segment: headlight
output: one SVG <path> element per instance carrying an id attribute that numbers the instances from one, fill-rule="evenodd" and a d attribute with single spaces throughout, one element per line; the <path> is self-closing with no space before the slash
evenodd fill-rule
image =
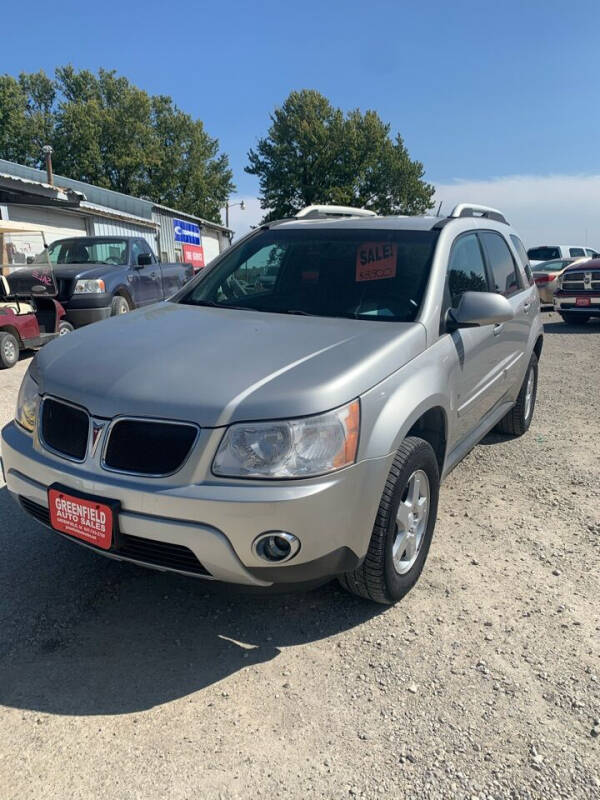
<path id="1" fill-rule="evenodd" d="M 105 282 L 101 279 L 86 279 L 82 280 L 77 280 L 74 289 L 74 294 L 101 293 L 105 292 Z"/>
<path id="2" fill-rule="evenodd" d="M 346 406 L 321 415 L 287 421 L 234 424 L 226 431 L 213 462 L 213 473 L 219 476 L 265 478 L 273 479 L 307 477 L 329 473 L 354 463 L 357 451 L 360 422 L 360 402 L 356 400 Z"/>
<path id="3" fill-rule="evenodd" d="M 18 395 L 15 419 L 20 426 L 29 432 L 33 432 L 36 424 L 40 399 L 38 385 L 33 379 L 28 371 L 25 375 L 20 387 Z"/>

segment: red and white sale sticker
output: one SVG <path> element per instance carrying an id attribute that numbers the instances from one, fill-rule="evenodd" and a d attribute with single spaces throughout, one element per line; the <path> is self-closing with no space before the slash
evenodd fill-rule
<path id="1" fill-rule="evenodd" d="M 49 489 L 48 495 L 51 526 L 58 531 L 71 535 L 84 541 L 106 550 L 110 549 L 112 542 L 113 520 L 113 513 L 111 507 L 107 505 L 73 496 L 55 489 Z"/>
<path id="2" fill-rule="evenodd" d="M 397 244 L 388 242 L 367 242 L 358 246 L 356 260 L 356 282 L 395 278 L 396 275 Z"/>

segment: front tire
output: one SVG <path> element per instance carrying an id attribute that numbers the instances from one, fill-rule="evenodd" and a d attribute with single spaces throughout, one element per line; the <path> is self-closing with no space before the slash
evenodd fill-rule
<path id="1" fill-rule="evenodd" d="M 5 332 L 0 334 L 0 369 L 8 369 L 13 367 L 18 362 L 20 349 L 18 339 L 11 333 Z"/>
<path id="2" fill-rule="evenodd" d="M 562 312 L 561 316 L 564 322 L 571 325 L 582 325 L 588 322 L 591 317 L 577 313 Z"/>
<path id="3" fill-rule="evenodd" d="M 65 335 L 74 331 L 74 328 L 72 324 L 65 320 L 61 320 L 59 324 L 58 330 L 59 336 Z"/>
<path id="4" fill-rule="evenodd" d="M 116 316 L 121 315 L 127 313 L 131 310 L 129 303 L 125 297 L 118 295 L 113 298 L 111 305 L 111 316 Z"/>
<path id="5" fill-rule="evenodd" d="M 496 430 L 501 433 L 517 437 L 522 435 L 529 429 L 533 416 L 537 394 L 538 372 L 538 365 L 537 356 L 533 353 L 522 385 L 516 403 L 508 413 L 496 426 Z"/>
<path id="6" fill-rule="evenodd" d="M 440 479 L 437 458 L 430 444 L 418 437 L 407 437 L 397 452 L 385 486 L 365 559 L 357 569 L 346 573 L 339 578 L 341 585 L 350 592 L 382 604 L 391 604 L 401 599 L 414 585 L 422 572 L 429 550 L 436 521 Z"/>

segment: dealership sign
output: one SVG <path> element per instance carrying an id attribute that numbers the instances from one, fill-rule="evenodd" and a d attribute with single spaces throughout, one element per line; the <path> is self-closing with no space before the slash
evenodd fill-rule
<path id="1" fill-rule="evenodd" d="M 201 238 L 200 227 L 196 224 L 177 219 L 173 219 L 174 237 L 175 241 L 187 244 L 197 245 L 201 245 Z"/>
<path id="2" fill-rule="evenodd" d="M 204 257 L 204 252 L 202 246 L 187 244 L 183 244 L 182 251 L 183 249 L 183 262 L 192 265 L 195 272 L 205 266 Z"/>

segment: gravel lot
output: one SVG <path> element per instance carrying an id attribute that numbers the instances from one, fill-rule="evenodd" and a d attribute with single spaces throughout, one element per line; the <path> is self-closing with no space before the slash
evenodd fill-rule
<path id="1" fill-rule="evenodd" d="M 3 595 L 0 630 L 0 796 L 7 798 L 252 798 L 256 797 L 527 798 L 600 798 L 600 455 L 600 320 L 576 330 L 548 313 L 535 421 L 527 436 L 513 441 L 490 435 L 449 477 L 441 493 L 440 515 L 428 563 L 418 586 L 395 608 L 381 608 L 348 596 L 333 583 L 311 593 L 267 598 L 209 591 L 203 582 L 120 565 L 53 536 L 15 507 L 0 481 L 0 580 Z M 11 418 L 18 386 L 28 361 L 0 375 L 0 422 Z"/>

